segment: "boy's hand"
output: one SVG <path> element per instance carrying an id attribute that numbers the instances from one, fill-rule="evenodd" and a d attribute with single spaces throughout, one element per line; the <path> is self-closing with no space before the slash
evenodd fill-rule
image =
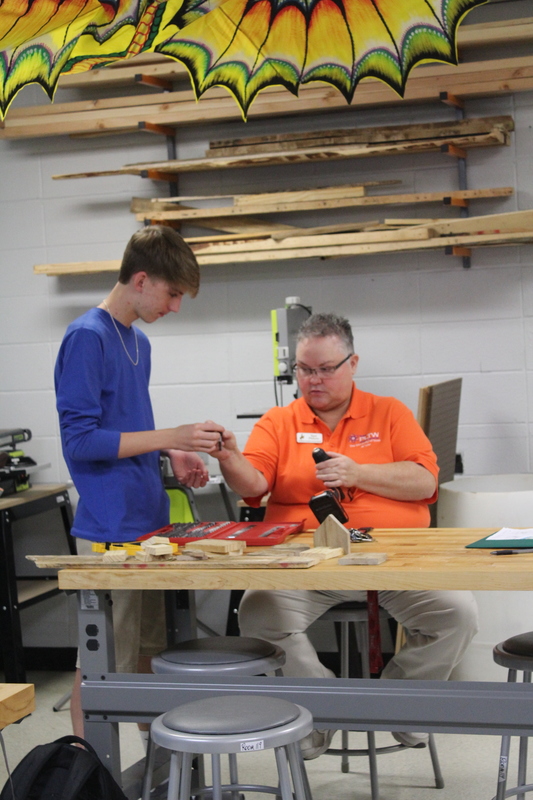
<path id="1" fill-rule="evenodd" d="M 174 440 L 172 445 L 172 449 L 200 452 L 212 453 L 218 446 L 221 435 L 224 431 L 224 427 L 208 419 L 206 422 L 180 426 L 174 429 Z"/>
<path id="2" fill-rule="evenodd" d="M 180 483 L 189 488 L 200 488 L 206 485 L 209 478 L 209 474 L 206 466 L 200 456 L 196 453 L 177 450 L 168 450 L 167 454 L 170 460 L 172 470 L 175 477 Z"/>

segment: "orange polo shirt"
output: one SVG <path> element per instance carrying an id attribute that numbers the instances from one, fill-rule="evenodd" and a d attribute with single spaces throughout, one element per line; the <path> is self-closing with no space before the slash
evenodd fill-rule
<path id="1" fill-rule="evenodd" d="M 360 463 L 384 463 L 412 461 L 426 468 L 437 478 L 438 472 L 436 457 L 428 440 L 410 410 L 396 398 L 378 396 L 358 390 L 354 385 L 350 406 L 333 432 L 315 414 L 302 397 L 294 401 L 289 406 L 272 408 L 254 425 L 243 454 L 266 478 L 271 495 L 266 508 L 265 520 L 284 522 L 305 520 L 305 528 L 315 528 L 318 522 L 308 505 L 309 498 L 327 488 L 316 477 L 312 450 L 317 447 L 343 454 Z M 437 492 L 425 501 L 402 501 L 390 499 L 357 489 L 345 490 L 343 505 L 349 517 L 349 527 L 428 527 L 430 520 L 428 505 L 437 499 Z M 261 498 L 244 498 L 251 507 L 259 506 Z"/>

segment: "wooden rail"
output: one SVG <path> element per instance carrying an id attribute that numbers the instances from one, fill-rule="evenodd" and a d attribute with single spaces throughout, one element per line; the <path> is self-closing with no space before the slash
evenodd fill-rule
<path id="1" fill-rule="evenodd" d="M 386 106 L 432 101 L 441 102 L 441 91 L 463 99 L 485 96 L 494 96 L 533 89 L 533 55 L 493 60 L 470 62 L 453 66 L 437 64 L 419 66 L 412 71 L 403 100 L 390 87 L 375 79 L 366 79 L 361 82 L 350 106 L 335 88 L 317 83 L 301 87 L 298 100 L 284 88 L 270 87 L 259 94 L 250 110 L 249 119 L 335 110 L 353 111 L 360 108 Z M 145 124 L 178 127 L 214 121 L 239 120 L 241 113 L 234 100 L 224 88 L 213 87 L 197 103 L 190 88 L 172 92 L 71 103 L 62 103 L 8 111 L 4 128 L 0 130 L 0 139 L 37 137 L 72 134 L 88 134 L 148 130 Z"/>

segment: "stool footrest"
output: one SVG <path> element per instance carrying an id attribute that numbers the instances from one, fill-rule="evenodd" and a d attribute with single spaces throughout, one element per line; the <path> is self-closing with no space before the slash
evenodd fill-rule
<path id="1" fill-rule="evenodd" d="M 221 789 L 222 793 L 228 792 L 247 792 L 267 793 L 277 795 L 279 791 L 279 787 L 275 787 L 266 785 L 244 784 L 239 783 L 237 784 L 225 784 L 221 785 Z M 194 789 L 194 796 L 211 795 L 213 794 L 213 786 L 206 786 L 199 789 L 198 788 Z"/>
<path id="2" fill-rule="evenodd" d="M 370 751 L 366 748 L 360 749 L 340 749 L 333 748 L 326 750 L 325 755 L 342 756 L 368 756 Z M 387 753 L 396 752 L 402 750 L 412 749 L 414 748 L 409 748 L 402 744 L 390 745 L 392 746 L 377 747 L 375 750 L 376 755 Z"/>
<path id="3" fill-rule="evenodd" d="M 522 785 L 524 786 L 515 787 L 506 790 L 504 796 L 505 798 L 510 797 L 528 792 L 533 791 L 533 784 Z M 496 800 L 495 796 L 492 800 Z"/>

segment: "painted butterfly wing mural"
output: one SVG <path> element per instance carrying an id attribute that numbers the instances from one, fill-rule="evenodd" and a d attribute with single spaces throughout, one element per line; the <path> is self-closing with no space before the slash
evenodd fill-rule
<path id="1" fill-rule="evenodd" d="M 52 99 L 60 75 L 92 69 L 147 51 L 159 52 L 186 64 L 198 98 L 213 85 L 224 86 L 233 94 L 245 115 L 257 93 L 268 86 L 280 85 L 297 95 L 299 86 L 316 80 L 334 85 L 350 103 L 359 81 L 369 76 L 381 79 L 402 96 L 410 69 L 425 60 L 457 63 L 456 30 L 465 13 L 488 0 L 108 0 L 0 0 L 0 115 L 5 114 L 12 99 L 24 85 L 38 82 Z"/>

